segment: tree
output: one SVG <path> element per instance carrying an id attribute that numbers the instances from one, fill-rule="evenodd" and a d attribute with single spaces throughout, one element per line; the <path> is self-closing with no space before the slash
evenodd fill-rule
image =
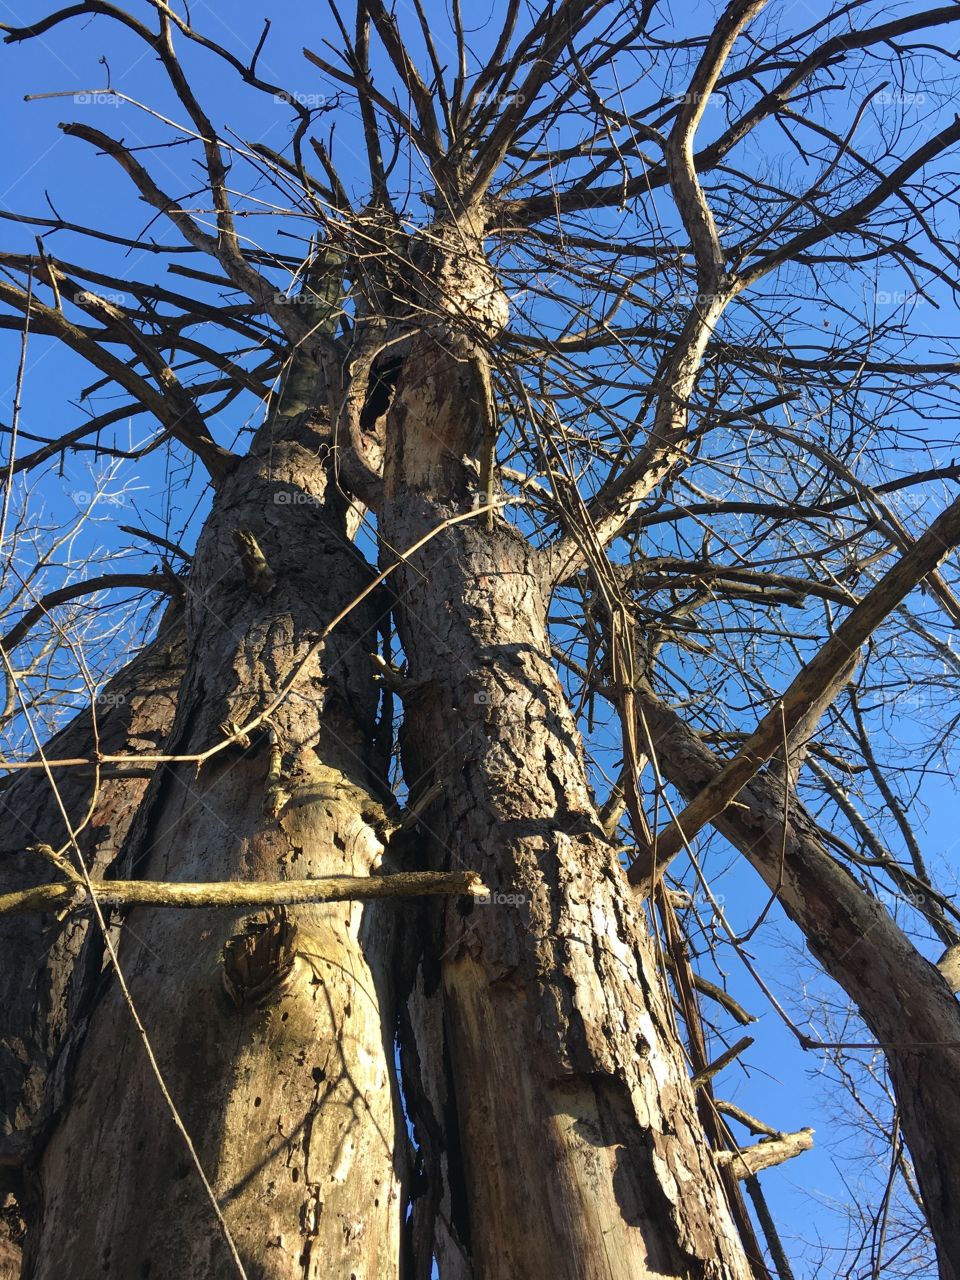
<path id="1" fill-rule="evenodd" d="M 954 347 L 915 323 L 916 303 L 953 300 L 956 118 L 948 118 L 955 5 L 895 16 L 867 3 L 839 6 L 809 27 L 736 0 L 685 34 L 659 6 L 562 0 L 526 14 L 511 0 L 476 47 L 457 4 L 447 24 L 417 4 L 412 22 L 369 0 L 348 17 L 331 5 L 333 44 L 303 52 L 324 96 L 286 87 L 273 72 L 269 20 L 249 56 L 215 41 L 161 0 L 131 10 L 88 0 L 6 33 L 8 43 L 108 37 L 146 80 L 73 95 L 121 104 L 123 128 L 60 127 L 150 210 L 148 226 L 20 215 L 37 249 L 3 254 L 5 326 L 78 355 L 121 402 L 23 456 L 15 417 L 6 480 L 81 449 L 133 463 L 167 450 L 213 495 L 187 569 L 88 584 L 173 596 L 160 629 L 129 666 L 116 654 L 107 713 L 98 699 L 42 748 L 7 756 L 4 831 L 3 1163 L 25 1221 L 24 1274 L 37 1277 L 218 1275 L 476 1277 L 750 1276 L 788 1270 L 755 1174 L 810 1145 L 809 1134 L 781 1135 L 715 1097 L 710 1079 L 742 1046 L 716 1054 L 699 995 L 740 1021 L 740 1007 L 689 961 L 702 942 L 683 885 L 708 893 L 718 846 L 692 843 L 709 825 L 759 876 L 884 1053 L 897 1111 L 943 1280 L 960 1277 L 960 1112 L 955 1105 L 960 1017 L 951 986 L 925 955 L 931 937 L 956 945 L 958 911 L 932 881 L 883 732 L 883 700 L 958 662 L 942 631 L 960 620 L 946 557 L 960 541 L 960 504 L 938 498 L 960 470 L 941 463 L 931 421 L 956 409 Z M 216 127 L 227 90 L 201 91 L 228 73 L 261 106 L 295 119 L 287 145 L 270 147 L 254 125 Z M 29 665 L 11 657 L 63 600 L 37 598 L 1 647 L 12 688 L 30 687 Z M 150 423 L 147 442 L 133 449 L 108 433 L 128 414 Z M 150 255 L 148 279 L 134 278 L 106 249 Z M 891 886 L 909 911 L 912 940 L 883 901 Z M 741 1150 L 730 1118 L 768 1139 Z M 152 544 L 187 559 L 171 526 Z M 893 505 L 900 494 L 922 499 L 908 520 Z M 68 239 L 87 261 L 52 253 Z"/>

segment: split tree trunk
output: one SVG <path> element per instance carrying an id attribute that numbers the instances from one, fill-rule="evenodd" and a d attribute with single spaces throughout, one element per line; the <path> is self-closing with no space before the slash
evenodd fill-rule
<path id="1" fill-rule="evenodd" d="M 397 1274 L 402 1217 L 400 1156 L 405 1142 L 394 1086 L 391 1001 L 393 907 L 374 903 L 297 908 L 244 931 L 239 913 L 133 910 L 124 921 L 119 959 L 168 1085 L 250 1276 L 280 1280 Z M 123 872 L 157 880 L 276 879 L 371 872 L 382 859 L 385 826 L 372 771 L 376 696 L 368 657 L 377 616 L 371 600 L 348 616 L 312 658 L 306 656 L 324 626 L 369 583 L 369 572 L 347 538 L 347 506 L 328 482 L 326 434 L 295 419 L 261 429 L 251 453 L 221 486 L 195 556 L 186 602 L 187 666 L 169 752 L 195 754 L 222 740 L 225 720 L 241 725 L 269 705 L 282 685 L 292 686 L 266 730 L 254 735 L 248 749 L 220 753 L 201 766 L 172 763 L 158 772 L 131 833 Z M 225 1277 L 238 1273 L 190 1158 L 161 1095 L 113 975 L 100 981 L 64 1118 L 53 1134 L 35 1178 L 38 1220 L 25 1273 L 40 1280 Z M 249 533 L 266 558 L 269 570 L 256 574 Z M 277 780 L 275 745 L 282 751 L 282 777 Z"/>

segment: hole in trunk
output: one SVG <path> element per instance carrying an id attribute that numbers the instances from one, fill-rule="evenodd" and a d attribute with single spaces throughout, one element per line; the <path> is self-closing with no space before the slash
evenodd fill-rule
<path id="1" fill-rule="evenodd" d="M 368 382 L 366 398 L 360 414 L 359 422 L 362 429 L 370 429 L 388 410 L 392 401 L 403 360 L 401 356 L 392 356 L 376 362 L 371 370 Z"/>

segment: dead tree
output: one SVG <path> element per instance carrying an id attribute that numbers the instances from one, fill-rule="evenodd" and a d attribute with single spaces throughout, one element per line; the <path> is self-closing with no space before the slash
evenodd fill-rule
<path id="1" fill-rule="evenodd" d="M 744 1047 L 717 1048 L 701 994 L 738 1022 L 743 1010 L 690 961 L 698 942 L 678 889 L 710 886 L 708 827 L 753 868 L 882 1048 L 943 1280 L 960 1280 L 959 1012 L 951 987 L 884 904 L 891 885 L 927 940 L 957 943 L 957 910 L 936 887 L 883 741 L 883 700 L 959 663 L 942 632 L 960 621 L 948 555 L 960 542 L 960 507 L 939 496 L 960 470 L 940 460 L 931 421 L 956 409 L 954 348 L 915 322 L 917 305 L 952 301 L 957 255 L 939 228 L 955 208 L 952 159 L 960 128 L 948 105 L 954 5 L 891 18 L 878 6 L 839 7 L 817 26 L 734 0 L 695 38 L 655 6 L 563 0 L 527 14 L 511 0 L 489 45 L 475 47 L 458 4 L 443 35 L 420 5 L 404 20 L 374 0 L 331 14 L 328 42 L 307 51 L 294 87 L 275 76 L 271 23 L 242 57 L 159 0 L 142 16 L 90 0 L 7 32 L 7 43 L 68 41 L 78 29 L 117 44 L 106 89 L 62 92 L 119 104 L 123 128 L 95 128 L 82 113 L 60 129 L 136 198 L 102 229 L 23 211 L 37 248 L 0 254 L 3 325 L 82 356 L 122 405 L 26 449 L 14 427 L 7 477 L 87 449 L 135 466 L 162 449 L 195 465 L 193 491 L 211 502 L 187 571 L 143 575 L 176 599 L 146 651 L 112 678 L 131 698 L 100 734 L 95 706 L 40 749 L 6 754 L 4 975 L 28 972 L 2 1010 L 3 1165 L 25 1221 L 25 1276 L 202 1275 L 440 1277 L 745 1277 L 788 1266 L 758 1191 L 757 1171 L 808 1147 L 810 1136 L 761 1127 L 759 1146 L 741 1152 L 711 1081 Z M 283 148 L 239 136 L 201 89 L 213 66 L 294 122 Z M 9 657 L 67 597 L 26 604 L 2 655 L 14 689 L 29 684 Z M 149 256 L 148 269 L 89 266 L 92 239 Z M 108 436 L 119 412 L 150 424 L 138 450 Z M 179 530 L 166 528 L 151 545 L 179 551 Z M 746 1177 L 766 1251 L 739 1187 Z"/>

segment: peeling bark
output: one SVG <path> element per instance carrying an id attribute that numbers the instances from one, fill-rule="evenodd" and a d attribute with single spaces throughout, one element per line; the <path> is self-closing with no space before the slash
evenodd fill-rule
<path id="1" fill-rule="evenodd" d="M 439 907 L 413 986 L 411 1032 L 420 1038 L 404 1047 L 412 1066 L 429 1063 L 414 1119 L 428 1171 L 446 1182 L 432 1190 L 442 1277 L 472 1274 L 485 1280 L 610 1280 L 614 1277 L 746 1277 L 750 1275 L 699 1120 L 644 918 L 635 906 L 590 797 L 579 737 L 549 657 L 543 559 L 501 521 L 491 534 L 468 523 L 446 530 L 399 570 L 399 628 L 414 685 L 406 697 L 402 743 L 405 774 L 414 792 L 443 782 L 443 793 L 424 812 L 424 845 L 434 869 L 476 868 L 491 891 L 490 903 Z M 435 331 L 412 339 L 388 422 L 383 533 L 385 546 L 407 547 L 471 501 L 481 440 L 466 380 L 482 357 Z M 438 1040 L 447 1071 L 438 1073 Z"/>
<path id="2" fill-rule="evenodd" d="M 248 944 L 244 910 L 130 911 L 123 923 L 119 960 L 168 1085 L 250 1276 L 266 1278 L 395 1275 L 399 1257 L 403 1136 L 394 1084 L 390 987 L 394 907 L 387 902 L 292 906 L 283 948 L 271 936 L 243 971 L 261 973 L 239 1001 L 229 999 L 223 984 L 225 950 L 236 993 L 238 954 Z M 124 858 L 123 875 L 178 880 L 311 878 L 336 874 L 367 875 L 383 862 L 385 833 L 382 794 L 370 769 L 377 698 L 368 660 L 378 605 L 370 597 L 307 659 L 318 633 L 369 581 L 369 571 L 347 537 L 347 504 L 329 484 L 325 433 L 296 419 L 280 428 L 263 427 L 250 454 L 222 485 L 197 549 L 187 593 L 187 662 L 169 754 L 200 751 L 223 739 L 223 723 L 241 724 L 269 703 L 283 681 L 292 680 L 289 694 L 247 748 L 220 753 L 201 768 L 173 763 L 160 770 L 136 819 Z M 26 1274 L 39 1280 L 148 1276 L 153 1280 L 235 1274 L 223 1236 L 166 1107 L 115 981 L 108 971 L 90 995 L 89 1023 L 66 1112 L 32 1180 L 40 1224 L 31 1237 Z M 250 532 L 276 581 L 251 590 L 232 530 Z M 275 809 L 269 802 L 275 772 L 285 797 Z"/>
<path id="3" fill-rule="evenodd" d="M 414 675 L 424 683 L 405 709 L 404 750 L 408 778 L 448 784 L 425 818 L 435 867 L 477 866 L 492 891 L 490 905 L 446 909 L 435 946 L 440 962 L 444 1029 L 455 1089 L 456 1120 L 465 1183 L 470 1255 L 476 1274 L 488 1277 L 749 1276 L 703 1136 L 644 921 L 632 906 L 621 872 L 591 803 L 577 734 L 549 660 L 539 566 L 525 545 L 502 526 L 494 539 L 463 526 L 413 564 L 404 580 L 403 639 Z M 412 540 L 417 506 L 423 529 L 441 513 L 407 498 L 389 539 Z M 449 1150 L 452 1136 L 442 1116 L 432 1116 Z"/>

